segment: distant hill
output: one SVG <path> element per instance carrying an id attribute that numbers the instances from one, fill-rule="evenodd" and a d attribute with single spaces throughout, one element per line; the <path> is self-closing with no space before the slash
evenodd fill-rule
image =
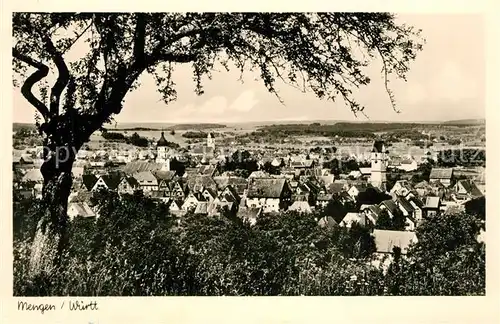
<path id="1" fill-rule="evenodd" d="M 463 119 L 459 120 L 452 120 L 443 122 L 442 124 L 449 125 L 482 125 L 486 123 L 485 119 Z"/>
<path id="2" fill-rule="evenodd" d="M 168 127 L 169 130 L 200 130 L 213 129 L 217 129 L 226 128 L 227 126 L 223 124 L 201 123 L 203 124 L 179 124 Z"/>
<path id="3" fill-rule="evenodd" d="M 208 123 L 199 123 L 183 124 L 161 123 L 120 123 L 115 126 L 108 125 L 105 127 L 109 130 L 113 130 L 118 131 L 118 130 L 137 131 L 152 131 L 171 130 L 198 130 L 215 129 L 226 128 L 227 126 L 222 124 Z"/>
<path id="4" fill-rule="evenodd" d="M 16 131 L 23 128 L 35 129 L 36 126 L 34 124 L 30 123 L 13 123 L 13 131 Z"/>

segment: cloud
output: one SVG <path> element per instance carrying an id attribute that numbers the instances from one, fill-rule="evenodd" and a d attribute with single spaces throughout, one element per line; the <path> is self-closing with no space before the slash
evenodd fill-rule
<path id="1" fill-rule="evenodd" d="M 259 101 L 259 100 L 255 98 L 255 94 L 254 91 L 250 90 L 246 90 L 237 97 L 228 108 L 230 110 L 242 112 L 247 112 L 251 110 L 256 106 Z"/>
<path id="2" fill-rule="evenodd" d="M 204 115 L 220 115 L 224 113 L 227 109 L 227 100 L 225 97 L 221 96 L 215 96 L 205 102 L 199 107 L 198 106 L 199 113 L 203 114 Z"/>
<path id="3" fill-rule="evenodd" d="M 246 90 L 239 95 L 234 101 L 230 102 L 223 96 L 215 96 L 198 105 L 190 104 L 186 105 L 175 110 L 170 114 L 169 119 L 180 120 L 193 120 L 197 121 L 220 120 L 220 121 L 227 120 L 238 120 L 242 113 L 246 113 L 253 109 L 259 101 L 255 97 L 255 93 L 251 90 Z"/>

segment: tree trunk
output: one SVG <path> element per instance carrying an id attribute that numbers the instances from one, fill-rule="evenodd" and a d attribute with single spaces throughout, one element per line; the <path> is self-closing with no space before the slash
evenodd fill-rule
<path id="1" fill-rule="evenodd" d="M 67 234 L 68 226 L 67 205 L 72 183 L 72 176 L 71 172 L 76 153 L 70 145 L 56 146 L 55 149 L 48 153 L 44 163 L 40 169 L 44 178 L 43 195 L 43 205 L 44 213 L 38 224 L 35 236 L 31 247 L 30 264 L 30 277 L 33 278 L 42 275 L 51 273 L 60 263 L 62 254 L 67 246 L 68 240 Z"/>

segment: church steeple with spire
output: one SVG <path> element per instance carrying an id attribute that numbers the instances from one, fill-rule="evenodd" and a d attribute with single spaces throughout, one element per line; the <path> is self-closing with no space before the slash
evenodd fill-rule
<path id="1" fill-rule="evenodd" d="M 212 132 L 208 132 L 207 137 L 207 147 L 210 148 L 215 149 L 215 140 L 211 133 Z"/>
<path id="2" fill-rule="evenodd" d="M 157 152 L 156 163 L 160 163 L 163 164 L 162 169 L 166 170 L 170 170 L 170 158 L 168 155 L 168 142 L 165 138 L 163 129 L 162 128 L 161 136 L 157 143 Z"/>

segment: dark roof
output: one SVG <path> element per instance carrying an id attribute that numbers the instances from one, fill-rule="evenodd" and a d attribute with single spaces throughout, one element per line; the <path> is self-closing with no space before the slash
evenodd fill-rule
<path id="1" fill-rule="evenodd" d="M 134 188 L 139 186 L 139 184 L 135 178 L 130 176 L 128 177 L 123 178 L 126 179 L 126 180 L 130 186 Z"/>
<path id="2" fill-rule="evenodd" d="M 418 208 L 422 208 L 424 204 L 423 204 L 422 200 L 415 196 L 411 197 L 406 199 L 411 203 L 412 201 Z"/>
<path id="3" fill-rule="evenodd" d="M 226 189 L 230 192 L 230 195 L 226 194 L 224 197 L 225 199 L 229 201 L 233 201 L 239 204 L 241 199 L 240 196 L 233 186 L 229 185 L 223 190 L 227 190 Z M 230 196 L 230 198 L 228 197 L 226 196 Z"/>
<path id="4" fill-rule="evenodd" d="M 82 178 L 83 183 L 87 190 L 91 190 L 95 184 L 97 182 L 98 178 L 96 175 L 92 174 L 84 174 L 83 173 Z"/>
<path id="5" fill-rule="evenodd" d="M 344 185 L 343 183 L 339 183 L 335 182 L 331 184 L 330 184 L 327 188 L 328 193 L 332 194 L 339 193 L 343 191 L 344 191 Z"/>
<path id="6" fill-rule="evenodd" d="M 280 178 L 254 178 L 249 184 L 248 192 L 247 197 L 252 198 L 280 198 L 285 187 L 286 183 L 286 179 Z"/>
<path id="7" fill-rule="evenodd" d="M 161 136 L 158 142 L 157 143 L 157 147 L 164 147 L 168 146 L 168 141 L 166 140 L 164 136 L 164 132 L 162 130 L 161 135 Z"/>
<path id="8" fill-rule="evenodd" d="M 461 184 L 467 192 L 469 194 L 473 197 L 480 197 L 484 195 L 482 193 L 473 181 L 469 180 L 460 180 L 456 183 L 459 184 Z"/>
<path id="9" fill-rule="evenodd" d="M 304 192 L 310 192 L 311 190 L 308 185 L 307 185 L 304 183 L 299 183 L 298 185 L 298 189 L 299 189 Z"/>
<path id="10" fill-rule="evenodd" d="M 186 181 L 187 185 L 190 190 L 200 189 L 201 187 L 206 188 L 210 188 L 214 190 L 218 189 L 217 188 L 217 185 L 211 176 L 203 175 L 197 175 L 195 176 L 189 176 Z"/>
<path id="11" fill-rule="evenodd" d="M 412 213 L 415 209 L 408 200 L 402 197 L 398 197 L 396 201 L 399 204 L 407 211 L 410 213 Z"/>
<path id="12" fill-rule="evenodd" d="M 117 175 L 113 175 L 107 174 L 109 175 L 102 175 L 101 177 L 106 184 L 109 189 L 116 189 L 121 181 L 121 176 Z"/>
<path id="13" fill-rule="evenodd" d="M 213 177 L 213 179 L 216 183 L 219 190 L 224 189 L 229 185 L 235 190 L 238 195 L 242 195 L 244 191 L 247 187 L 248 183 L 246 179 L 242 177 L 236 177 L 216 176 L 218 177 Z"/>
<path id="14" fill-rule="evenodd" d="M 217 196 L 217 195 L 216 191 L 212 188 L 208 187 L 203 190 L 206 191 L 214 198 L 218 197 Z"/>
<path id="15" fill-rule="evenodd" d="M 373 147 L 372 152 L 377 153 L 387 153 L 387 150 L 386 150 L 384 141 L 378 140 L 376 140 L 373 145 Z"/>
<path id="16" fill-rule="evenodd" d="M 391 213 L 393 213 L 397 212 L 398 208 L 394 201 L 390 199 L 389 199 L 381 202 L 381 204 L 385 206 Z"/>
<path id="17" fill-rule="evenodd" d="M 133 161 L 128 163 L 121 167 L 121 169 L 124 173 L 129 174 L 133 174 L 146 171 L 156 172 L 162 169 L 163 165 L 163 164 L 159 163 L 155 163 L 146 161 Z"/>
<path id="18" fill-rule="evenodd" d="M 158 180 L 164 180 L 169 181 L 173 179 L 176 173 L 174 172 L 176 171 L 160 171 L 162 170 L 158 171 L 153 172 L 153 173 Z"/>
<path id="19" fill-rule="evenodd" d="M 371 205 L 366 208 L 369 210 L 370 210 L 371 214 L 375 220 L 376 221 L 380 215 L 382 211 L 381 210 L 379 206 L 375 205 Z"/>

